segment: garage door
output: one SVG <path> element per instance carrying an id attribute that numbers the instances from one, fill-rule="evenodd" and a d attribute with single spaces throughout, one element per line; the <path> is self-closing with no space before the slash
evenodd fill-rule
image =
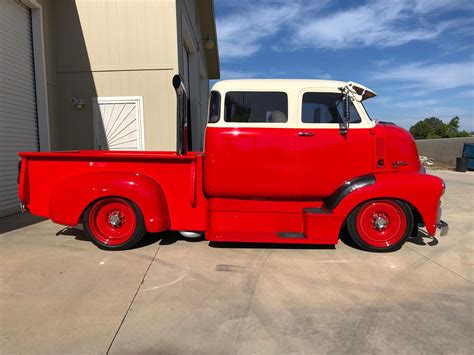
<path id="1" fill-rule="evenodd" d="M 35 91 L 34 69 L 30 10 L 12 0 L 0 0 L 0 7 L 0 217 L 14 213 L 18 211 L 19 202 L 17 198 L 17 168 L 19 151 L 37 151 L 39 146 Z"/>

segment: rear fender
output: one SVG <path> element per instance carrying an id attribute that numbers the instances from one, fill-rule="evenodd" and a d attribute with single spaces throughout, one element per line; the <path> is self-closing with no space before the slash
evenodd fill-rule
<path id="1" fill-rule="evenodd" d="M 347 217 L 350 212 L 360 204 L 369 200 L 385 198 L 398 199 L 410 203 L 420 214 L 426 226 L 429 235 L 435 235 L 438 214 L 439 202 L 443 192 L 443 180 L 437 177 L 432 175 L 413 172 L 396 172 L 394 173 L 383 173 L 375 175 L 375 183 L 356 190 L 344 197 L 334 209 L 334 214 L 341 216 Z"/>
<path id="2" fill-rule="evenodd" d="M 165 195 L 160 185 L 150 177 L 138 173 L 124 172 L 101 172 L 74 176 L 60 181 L 52 192 L 49 207 L 50 217 L 55 223 L 73 226 L 78 223 L 85 209 L 93 202 L 106 196 L 116 196 L 126 198 L 134 202 L 140 209 L 143 215 L 146 228 L 148 232 L 160 232 L 170 228 L 170 220 Z"/>

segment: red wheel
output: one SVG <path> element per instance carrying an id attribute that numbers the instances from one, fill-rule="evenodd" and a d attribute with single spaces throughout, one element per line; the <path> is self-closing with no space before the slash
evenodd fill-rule
<path id="1" fill-rule="evenodd" d="M 364 203 L 356 208 L 350 215 L 348 219 L 348 228 L 352 238 L 357 245 L 365 250 L 374 251 L 393 251 L 399 249 L 411 233 L 413 226 L 413 216 L 409 207 L 403 202 L 395 200 L 384 199 L 382 200 L 375 200 Z"/>
<path id="2" fill-rule="evenodd" d="M 115 197 L 108 197 L 95 202 L 85 211 L 84 218 L 84 229 L 94 243 L 104 249 L 126 249 L 132 247 L 141 239 L 145 232 L 144 222 L 140 211 L 134 203 L 126 199 Z"/>

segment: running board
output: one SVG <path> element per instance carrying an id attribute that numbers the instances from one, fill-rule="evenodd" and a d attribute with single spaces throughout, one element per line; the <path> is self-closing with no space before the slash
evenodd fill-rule
<path id="1" fill-rule="evenodd" d="M 284 238 L 301 239 L 306 239 L 306 237 L 304 233 L 296 232 L 277 232 L 277 236 L 280 238 Z"/>

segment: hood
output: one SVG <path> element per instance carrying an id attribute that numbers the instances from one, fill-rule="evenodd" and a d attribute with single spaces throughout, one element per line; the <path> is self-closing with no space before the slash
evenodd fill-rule
<path id="1" fill-rule="evenodd" d="M 378 124 L 379 127 L 383 127 L 386 139 L 387 167 L 393 170 L 406 171 L 420 171 L 421 166 L 420 163 L 416 144 L 411 134 L 403 128 L 392 124 L 388 124 Z"/>

